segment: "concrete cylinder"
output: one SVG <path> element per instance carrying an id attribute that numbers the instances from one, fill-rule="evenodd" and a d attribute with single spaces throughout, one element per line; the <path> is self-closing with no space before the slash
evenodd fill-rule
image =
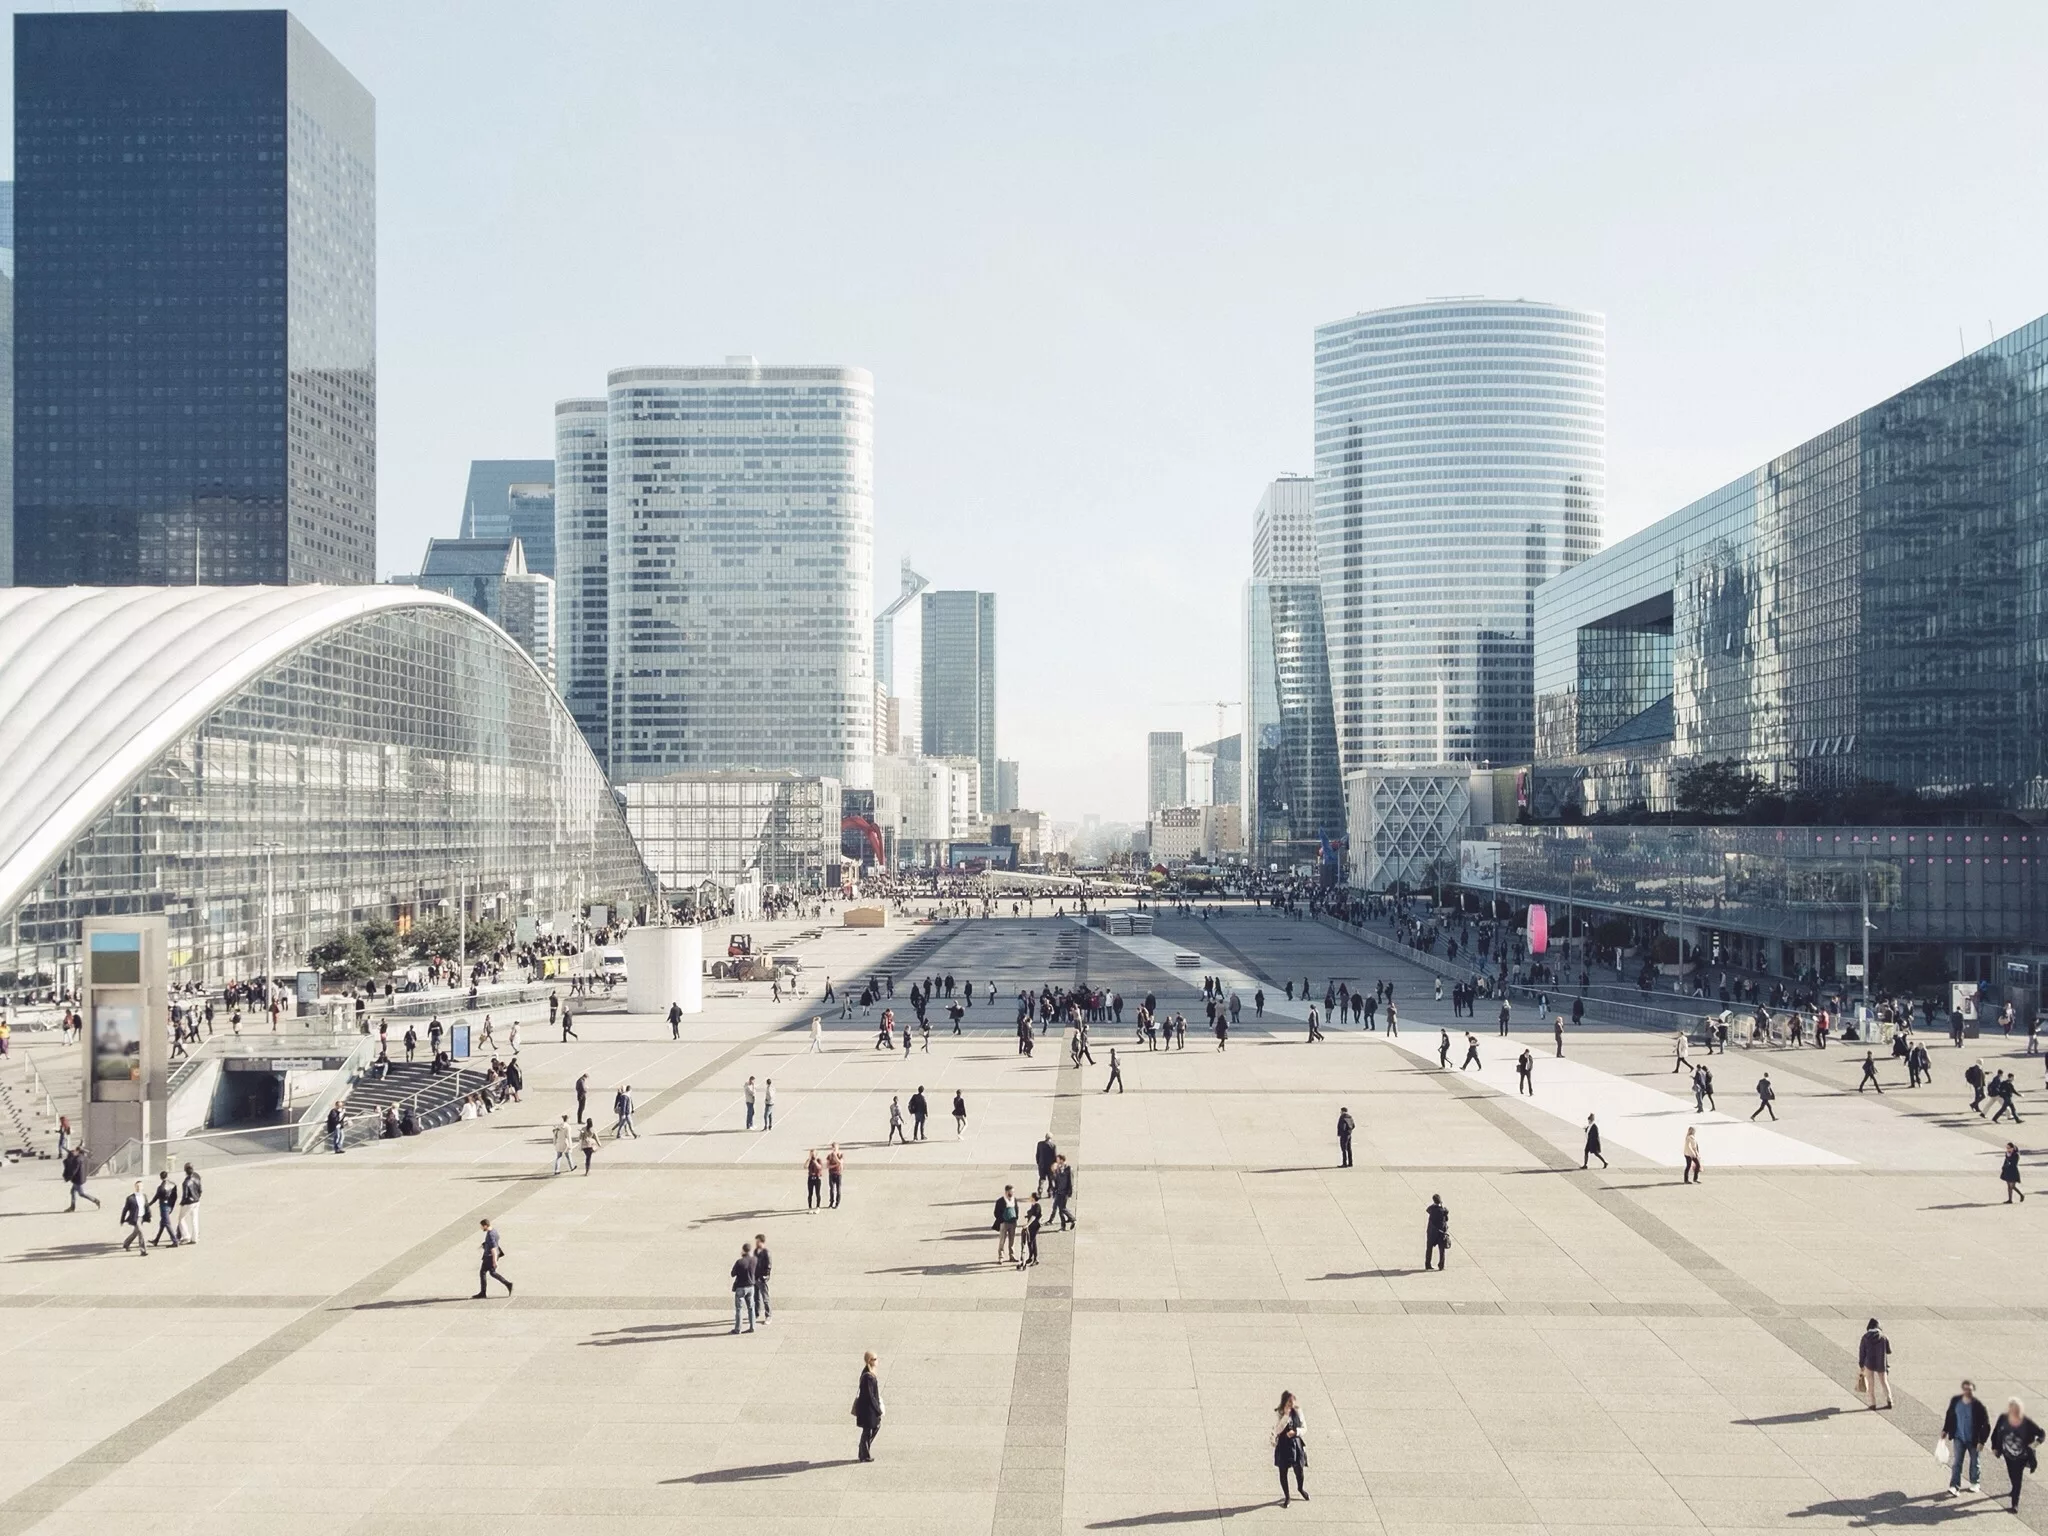
<path id="1" fill-rule="evenodd" d="M 637 927 L 626 930 L 623 943 L 627 962 L 627 1006 L 629 1013 L 666 1015 L 671 1006 L 679 1004 L 686 1015 L 702 1013 L 703 930 L 696 927 Z"/>

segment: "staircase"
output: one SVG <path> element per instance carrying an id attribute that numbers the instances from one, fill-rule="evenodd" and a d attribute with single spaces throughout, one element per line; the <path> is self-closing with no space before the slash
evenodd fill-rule
<path id="1" fill-rule="evenodd" d="M 380 1140 L 384 1107 L 396 1105 L 401 1113 L 410 1101 L 423 1132 L 459 1120 L 461 1101 L 470 1093 L 479 1091 L 487 1080 L 487 1073 L 457 1068 L 435 1074 L 428 1063 L 394 1063 L 382 1079 L 365 1073 L 347 1091 L 344 1147 Z M 314 1148 L 325 1151 L 327 1146 L 323 1131 Z"/>

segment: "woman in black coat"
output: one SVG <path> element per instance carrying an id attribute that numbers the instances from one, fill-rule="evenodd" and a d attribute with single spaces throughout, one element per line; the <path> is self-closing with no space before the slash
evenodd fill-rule
<path id="1" fill-rule="evenodd" d="M 2037 1459 L 2033 1447 L 2044 1439 L 2044 1431 L 2028 1417 L 2020 1400 L 2009 1400 L 2005 1413 L 1993 1426 L 1990 1439 L 1991 1448 L 2005 1463 L 2010 1481 L 2010 1508 L 2016 1513 L 2024 1474 L 2035 1467 Z"/>
<path id="2" fill-rule="evenodd" d="M 1283 1508 L 1290 1503 L 1287 1479 L 1289 1470 L 1293 1471 L 1296 1492 L 1304 1501 L 1308 1500 L 1303 1481 L 1307 1457 L 1306 1445 L 1303 1436 L 1303 1420 L 1293 1393 L 1283 1391 L 1276 1413 L 1276 1420 L 1273 1436 L 1273 1456 L 1281 1487 Z"/>
<path id="3" fill-rule="evenodd" d="M 864 1366 L 858 1382 L 857 1393 L 852 1412 L 861 1430 L 858 1459 L 863 1462 L 872 1462 L 872 1444 L 880 1429 L 884 1410 L 876 1367 L 879 1360 L 873 1351 L 864 1353 Z"/>
<path id="4" fill-rule="evenodd" d="M 2023 1203 L 2026 1195 L 2019 1187 L 2021 1181 L 2020 1158 L 2016 1144 L 2008 1142 L 2005 1149 L 2000 1176 L 2006 1187 L 2006 1204 L 2012 1203 L 2015 1193 Z"/>

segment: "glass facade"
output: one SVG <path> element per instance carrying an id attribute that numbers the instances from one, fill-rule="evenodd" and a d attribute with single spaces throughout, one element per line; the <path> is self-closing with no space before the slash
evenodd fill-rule
<path id="1" fill-rule="evenodd" d="M 462 539 L 516 537 L 522 541 L 528 571 L 553 578 L 555 570 L 554 460 L 472 460 L 465 494 L 460 529 Z"/>
<path id="2" fill-rule="evenodd" d="M 1270 483 L 1255 511 L 1251 579 L 1290 582 L 1315 582 L 1318 578 L 1316 552 L 1314 479 L 1307 476 L 1283 476 Z"/>
<path id="3" fill-rule="evenodd" d="M 621 787 L 626 819 L 642 853 L 664 890 L 677 897 L 691 892 L 707 881 L 728 892 L 752 872 L 762 883 L 813 891 L 824 889 L 841 859 L 841 790 L 836 780 L 785 774 L 711 773 L 633 782 Z"/>
<path id="4" fill-rule="evenodd" d="M 1649 527 L 1547 585 L 1537 596 L 1538 775 L 1558 802 L 1575 798 L 1585 811 L 1671 807 L 1671 769 L 1692 760 L 1728 761 L 1753 770 L 1786 794 L 1843 791 L 1866 782 L 1903 787 L 1929 799 L 2029 812 L 2048 811 L 2048 317 L 2031 323 Z M 1650 711 L 1629 730 L 1631 708 Z"/>
<path id="5" fill-rule="evenodd" d="M 1244 755 L 1247 845 L 1252 862 L 1286 868 L 1319 862 L 1325 839 L 1333 843 L 1345 835 L 1346 818 L 1333 715 L 1320 585 L 1308 582 L 1254 581 L 1246 586 L 1246 739 L 1251 747 Z"/>
<path id="6" fill-rule="evenodd" d="M 972 757 L 980 766 L 979 796 L 983 805 L 994 805 L 998 797 L 996 727 L 996 594 L 967 591 L 926 591 L 921 599 L 921 750 L 925 755 Z"/>
<path id="7" fill-rule="evenodd" d="M 0 971 L 57 978 L 74 958 L 82 917 L 157 912 L 169 918 L 173 979 L 215 982 L 262 972 L 267 879 L 274 879 L 275 965 L 288 970 L 314 945 L 371 916 L 406 922 L 448 915 L 464 900 L 472 917 L 538 917 L 598 902 L 631 914 L 657 895 L 603 776 L 555 694 L 516 646 L 465 610 L 439 601 L 386 608 L 326 631 L 234 690 L 133 779 L 0 923 Z"/>
<path id="8" fill-rule="evenodd" d="M 609 570 L 607 401 L 595 398 L 560 401 L 555 408 L 556 458 L 555 462 L 556 678 L 564 700 L 599 763 L 609 765 L 608 726 Z"/>
<path id="9" fill-rule="evenodd" d="M 15 18 L 18 225 L 15 576 L 23 584 L 367 582 L 375 578 L 375 105 L 360 85 L 285 11 L 20 15 Z"/>
<path id="10" fill-rule="evenodd" d="M 1186 770 L 1183 732 L 1149 732 L 1147 743 L 1148 765 L 1148 817 L 1156 816 L 1162 808 L 1183 805 L 1187 798 Z"/>
<path id="11" fill-rule="evenodd" d="M 1315 337 L 1316 537 L 1338 745 L 1345 771 L 1376 765 L 1527 761 L 1532 749 L 1531 662 L 1534 590 L 1599 548 L 1604 492 L 1604 321 L 1599 315 L 1540 303 L 1460 298 L 1373 312 L 1318 327 Z"/>
<path id="12" fill-rule="evenodd" d="M 505 629 L 552 682 L 555 676 L 554 649 L 554 584 L 548 577 L 531 572 L 525 561 L 522 541 L 515 536 L 430 540 L 421 571 L 411 584 L 455 597 Z"/>
<path id="13" fill-rule="evenodd" d="M 704 770 L 781 769 L 871 788 L 874 756 L 872 380 L 863 369 L 763 366 L 748 359 L 721 366 L 616 370 L 609 378 L 609 772 L 619 782 Z"/>
<path id="14" fill-rule="evenodd" d="M 13 509 L 14 367 L 14 183 L 0 181 L 0 588 L 13 585 L 14 514 Z"/>

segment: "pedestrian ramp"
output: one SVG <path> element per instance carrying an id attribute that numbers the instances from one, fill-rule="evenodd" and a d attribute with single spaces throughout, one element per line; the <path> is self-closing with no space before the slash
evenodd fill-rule
<path id="1" fill-rule="evenodd" d="M 1478 1078 L 1486 1087 L 1570 1124 L 1582 1133 L 1588 1113 L 1596 1116 L 1606 1151 L 1623 1148 L 1662 1167 L 1682 1167 L 1685 1129 L 1696 1130 L 1703 1164 L 1706 1168 L 1851 1166 L 1854 1160 L 1806 1143 L 1770 1126 L 1722 1111 L 1695 1111 L 1689 1090 L 1682 1098 L 1576 1060 L 1548 1055 L 1548 1036 L 1540 1043 L 1519 1037 L 1479 1035 L 1480 1067 L 1457 1071 L 1465 1053 L 1464 1034 L 1453 1030 L 1450 1072 L 1465 1079 Z M 1754 1083 L 1744 1070 L 1753 1064 L 1715 1056 L 1710 1063 L 1718 1095 L 1754 1108 Z M 1389 1043 L 1435 1068 L 1439 1049 L 1436 1030 L 1420 1028 Z M 1526 1046 L 1534 1059 L 1533 1095 L 1518 1093 L 1516 1062 Z"/>

